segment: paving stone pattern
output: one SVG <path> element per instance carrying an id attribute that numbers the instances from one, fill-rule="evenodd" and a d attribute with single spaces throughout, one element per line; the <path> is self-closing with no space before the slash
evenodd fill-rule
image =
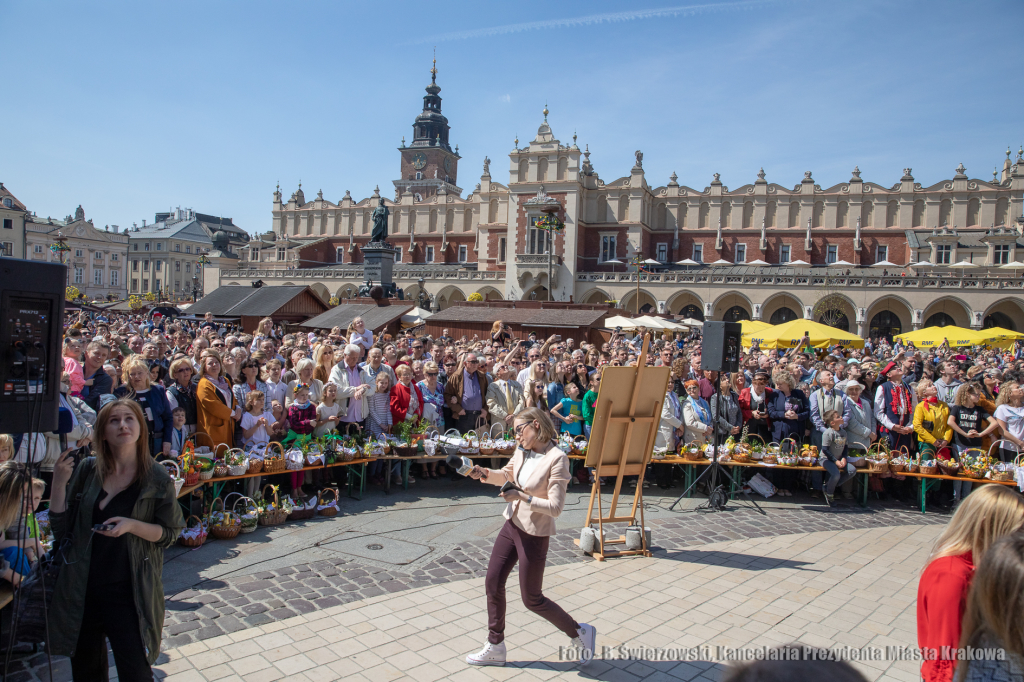
<path id="1" fill-rule="evenodd" d="M 448 553 L 409 572 L 372 566 L 342 557 L 200 584 L 167 600 L 163 648 L 168 649 L 311 612 L 380 595 L 484 576 L 493 542 L 490 538 L 463 543 Z M 949 518 L 941 514 L 921 515 L 895 508 L 864 511 L 857 508 L 841 507 L 823 510 L 771 509 L 766 517 L 750 509 L 733 508 L 714 515 L 678 514 L 655 518 L 647 514 L 647 526 L 652 528 L 655 555 L 711 543 L 811 532 L 862 529 L 907 525 L 944 524 Z M 574 533 L 559 533 L 551 539 L 547 564 L 553 566 L 588 560 L 574 544 Z"/>

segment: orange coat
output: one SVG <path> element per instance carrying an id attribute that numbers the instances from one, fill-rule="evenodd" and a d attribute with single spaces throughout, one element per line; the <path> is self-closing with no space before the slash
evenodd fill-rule
<path id="1" fill-rule="evenodd" d="M 204 376 L 198 383 L 196 394 L 197 398 L 197 430 L 199 434 L 196 439 L 196 445 L 214 448 L 221 443 L 225 443 L 230 448 L 234 446 L 234 430 L 235 422 L 232 416 L 236 403 L 233 392 L 228 391 L 231 395 L 231 406 L 226 405 L 216 386 Z"/>

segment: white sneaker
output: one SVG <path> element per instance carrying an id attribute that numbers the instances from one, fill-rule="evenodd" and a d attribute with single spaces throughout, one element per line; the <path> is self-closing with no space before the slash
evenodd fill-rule
<path id="1" fill-rule="evenodd" d="M 593 660 L 596 643 L 596 627 L 582 622 L 578 631 L 578 637 L 572 639 L 573 645 L 580 651 L 580 664 L 585 665 L 589 663 Z"/>
<path id="2" fill-rule="evenodd" d="M 486 665 L 493 666 L 504 666 L 506 661 L 506 647 L 504 642 L 497 644 L 493 644 L 488 641 L 480 652 L 468 655 L 466 659 L 467 664 L 482 666 Z"/>

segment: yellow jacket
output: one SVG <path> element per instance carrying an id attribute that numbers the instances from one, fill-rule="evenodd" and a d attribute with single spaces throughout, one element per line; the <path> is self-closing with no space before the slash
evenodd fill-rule
<path id="1" fill-rule="evenodd" d="M 922 400 L 915 408 L 913 420 L 913 427 L 920 441 L 933 445 L 938 440 L 944 440 L 948 442 L 952 441 L 953 429 L 948 425 L 949 409 L 945 402 L 940 401 L 933 405 Z M 925 426 L 925 422 L 930 422 L 930 428 Z"/>

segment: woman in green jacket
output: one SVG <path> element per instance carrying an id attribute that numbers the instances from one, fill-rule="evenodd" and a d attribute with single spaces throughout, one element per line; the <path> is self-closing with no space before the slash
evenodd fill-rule
<path id="1" fill-rule="evenodd" d="M 119 680 L 152 680 L 151 666 L 159 656 L 164 614 L 164 596 L 162 582 L 163 550 L 175 542 L 184 525 L 169 473 L 150 456 L 146 420 L 137 402 L 123 399 L 108 403 L 98 414 L 94 434 L 94 457 L 85 460 L 76 468 L 65 452 L 54 467 L 50 516 L 56 544 L 69 537 L 71 542 L 52 597 L 48 622 L 61 624 L 50 631 L 52 653 L 71 656 L 73 680 L 106 680 L 108 668 L 105 638 L 110 640 Z"/>

